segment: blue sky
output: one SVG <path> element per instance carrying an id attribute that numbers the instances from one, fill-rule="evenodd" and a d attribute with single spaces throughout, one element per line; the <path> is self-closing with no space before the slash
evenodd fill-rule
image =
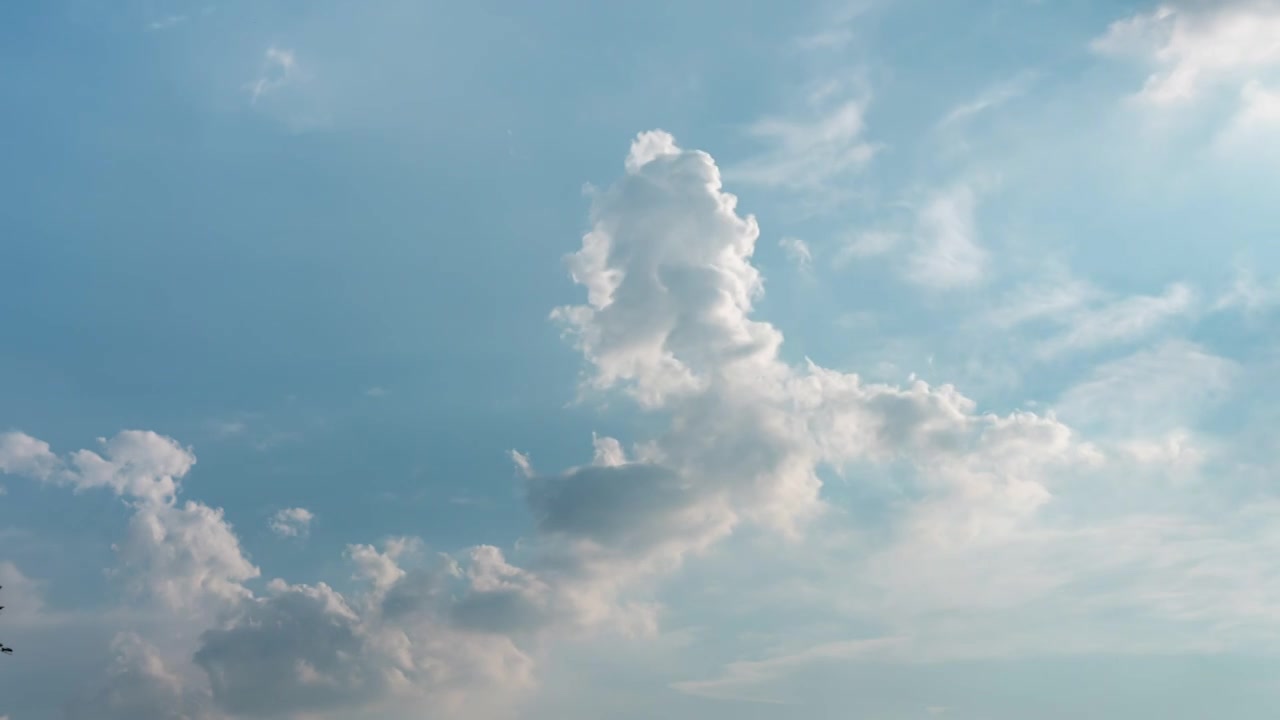
<path id="1" fill-rule="evenodd" d="M 1280 704 L 1280 585 L 1276 449 L 1280 207 L 1273 200 L 1280 150 L 1280 7 L 1276 2 L 975 2 L 649 3 L 227 2 L 56 0 L 0 8 L 0 192 L 0 307 L 6 320 L 0 354 L 0 639 L 18 650 L 0 666 L 0 719 L 815 718 L 1010 720 L 1025 718 L 1272 718 Z"/>

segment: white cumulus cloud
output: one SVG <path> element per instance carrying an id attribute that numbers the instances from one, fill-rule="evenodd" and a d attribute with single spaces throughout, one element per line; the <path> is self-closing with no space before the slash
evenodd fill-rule
<path id="1" fill-rule="evenodd" d="M 827 599 L 845 626 L 869 628 L 867 637 L 828 641 L 730 665 L 720 678 L 682 683 L 685 692 L 769 698 L 749 687 L 805 664 L 868 657 L 897 663 L 1086 651 L 1247 647 L 1280 636 L 1280 615 L 1264 600 L 1277 590 L 1266 559 L 1276 547 L 1273 504 L 1224 502 L 1215 516 L 1201 517 L 1199 498 L 1179 496 L 1166 483 L 1157 508 L 1133 499 L 1158 478 L 1134 468 L 1196 444 L 1188 437 L 1151 433 L 1139 423 L 1124 447 L 1093 441 L 1052 413 L 986 413 L 958 388 L 914 378 L 902 385 L 871 382 L 856 374 L 784 358 L 780 329 L 752 315 L 764 284 L 752 260 L 760 228 L 725 189 L 715 159 L 655 130 L 636 137 L 617 183 L 594 195 L 589 229 L 566 265 L 585 298 L 551 314 L 585 360 L 584 394 L 628 398 L 655 419 L 651 435 L 626 447 L 614 437 L 582 438 L 586 463 L 558 471 L 540 470 L 523 454 L 512 451 L 532 530 L 510 549 L 484 544 L 441 554 L 413 537 L 347 547 L 350 576 L 334 582 L 255 582 L 259 574 L 222 511 L 183 497 L 182 482 L 197 462 L 191 450 L 157 433 L 126 431 L 90 450 L 59 457 L 43 442 L 15 432 L 0 437 L 0 471 L 85 491 L 111 492 L 128 502 L 133 516 L 118 548 L 117 576 L 147 599 L 149 622 L 169 632 L 120 636 L 110 677 L 128 696 L 98 696 L 103 706 L 150 717 L 198 717 L 204 711 L 248 718 L 323 718 L 475 715 L 477 705 L 503 702 L 537 686 L 539 661 L 556 642 L 586 634 L 644 635 L 662 626 L 663 608 L 654 593 L 664 578 L 745 530 L 819 564 Z M 1177 397 L 1177 382 L 1229 383 L 1233 365 L 1187 344 L 1173 344 L 1101 369 L 1061 403 L 1079 415 L 1126 388 L 1132 409 L 1148 413 L 1189 412 Z M 1067 289 L 1033 309 L 1003 315 L 1006 328 L 1052 316 L 1057 349 L 1085 348 L 1141 335 L 1191 306 L 1190 290 L 1173 285 L 1164 295 L 1104 301 Z M 919 265 L 931 282 L 946 288 L 982 279 L 982 255 L 972 235 L 972 198 L 941 197 L 921 222 L 934 233 L 916 250 L 940 257 Z M 830 476 L 891 490 L 880 529 L 840 528 L 850 543 L 814 542 L 814 533 L 849 522 L 823 491 Z M 294 507 L 273 518 L 300 535 L 312 516 Z"/>
<path id="2" fill-rule="evenodd" d="M 273 514 L 268 523 L 270 529 L 280 537 L 305 537 L 309 533 L 311 524 L 314 519 L 314 513 L 302 507 L 294 507 L 282 509 Z"/>

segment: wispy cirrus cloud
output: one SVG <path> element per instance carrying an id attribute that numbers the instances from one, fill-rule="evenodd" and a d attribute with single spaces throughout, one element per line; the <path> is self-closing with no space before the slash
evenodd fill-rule
<path id="1" fill-rule="evenodd" d="M 978 201 L 978 190 L 970 184 L 959 184 L 931 196 L 918 211 L 914 236 L 916 248 L 907 256 L 905 277 L 914 284 L 936 290 L 948 290 L 972 286 L 980 283 L 985 276 L 989 260 L 987 251 L 979 244 L 977 223 L 975 215 Z"/>
<path id="2" fill-rule="evenodd" d="M 1036 281 L 1024 283 L 1006 292 L 981 318 L 981 324 L 1002 332 L 1033 328 L 1031 335 L 1036 338 L 1036 354 L 1041 360 L 1137 341 L 1165 330 L 1180 320 L 1193 321 L 1203 310 L 1199 295 L 1191 286 L 1183 283 L 1169 284 L 1160 294 L 1139 294 L 1117 296 L 1069 274 L 1052 273 Z"/>
<path id="3" fill-rule="evenodd" d="M 870 98 L 865 90 L 842 83 L 827 83 L 812 89 L 796 112 L 763 118 L 746 127 L 747 135 L 759 143 L 762 151 L 728 167 L 724 174 L 731 182 L 812 194 L 847 193 L 853 189 L 846 185 L 871 161 L 877 151 L 877 145 L 866 138 L 865 114 Z"/>
<path id="4" fill-rule="evenodd" d="M 1110 344 L 1136 340 L 1181 317 L 1185 317 L 1196 309 L 1196 293 L 1187 285 L 1176 283 L 1169 286 L 1159 295 L 1134 295 L 1084 309 L 1078 309 L 1063 316 L 1063 330 L 1039 344 L 1038 351 L 1042 356 L 1049 357 L 1072 351 L 1085 351 Z"/>
<path id="5" fill-rule="evenodd" d="M 1280 278 L 1274 278 L 1269 282 L 1260 280 L 1252 269 L 1246 267 L 1238 268 L 1229 287 L 1218 295 L 1211 308 L 1214 311 L 1224 311 L 1237 310 L 1249 314 L 1261 311 L 1280 303 Z"/>
<path id="6" fill-rule="evenodd" d="M 1191 101 L 1213 88 L 1225 84 L 1239 87 L 1274 76 L 1280 65 L 1280 4 L 1266 0 L 1229 0 L 1219 3 L 1175 2 L 1115 22 L 1093 44 L 1093 49 L 1100 54 L 1135 58 L 1153 68 L 1137 96 L 1142 100 L 1157 105 L 1169 105 Z"/>
<path id="7" fill-rule="evenodd" d="M 166 30 L 174 27 L 186 22 L 188 18 L 184 15 L 169 15 L 149 22 L 146 26 L 146 30 L 150 32 L 154 32 Z"/>
<path id="8" fill-rule="evenodd" d="M 1019 73 L 1011 78 L 988 87 L 972 98 L 953 107 L 938 121 L 938 129 L 947 129 L 966 122 L 982 114 L 995 109 L 1027 93 L 1039 76 L 1039 72 L 1028 70 Z"/>
<path id="9" fill-rule="evenodd" d="M 779 242 L 779 246 L 785 253 L 789 261 L 802 269 L 807 269 L 813 264 L 813 255 L 810 247 L 807 242 L 800 238 L 789 236 L 785 236 Z"/>
<path id="10" fill-rule="evenodd" d="M 1151 348 L 1145 348 L 1093 368 L 1088 378 L 1068 390 L 1054 406 L 1059 415 L 1078 426 L 1103 426 L 1112 437 L 1123 438 L 1149 433 L 1153 435 L 1179 430 L 1194 424 L 1194 415 L 1211 407 L 1232 389 L 1242 370 L 1237 363 L 1184 340 L 1167 340 Z"/>
<path id="11" fill-rule="evenodd" d="M 870 639 L 831 642 L 805 648 L 796 652 L 755 660 L 736 661 L 726 666 L 721 676 L 707 680 L 687 680 L 674 683 L 672 687 L 686 694 L 710 698 L 783 705 L 792 703 L 787 700 L 768 694 L 770 684 L 789 673 L 807 668 L 819 663 L 829 663 L 873 657 L 880 651 L 903 643 L 902 638 L 872 638 Z"/>
<path id="12" fill-rule="evenodd" d="M 265 51 L 260 72 L 257 78 L 248 84 L 247 88 L 250 94 L 251 102 L 256 103 L 263 97 L 276 92 L 290 83 L 295 77 L 298 69 L 296 57 L 292 50 L 271 46 Z"/>

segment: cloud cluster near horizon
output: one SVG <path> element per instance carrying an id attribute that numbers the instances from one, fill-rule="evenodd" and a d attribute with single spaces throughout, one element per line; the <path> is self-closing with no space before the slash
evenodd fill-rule
<path id="1" fill-rule="evenodd" d="M 610 437 L 595 437 L 592 462 L 562 473 L 542 474 L 525 455 L 516 454 L 536 534 L 521 546 L 519 567 L 495 546 L 477 546 L 441 555 L 411 537 L 349 547 L 347 557 L 359 582 L 353 591 L 276 579 L 253 588 L 259 573 L 219 510 L 181 496 L 181 482 L 196 464 L 192 450 L 153 432 L 124 431 L 92 450 L 57 456 L 46 443 L 19 432 L 0 436 L 0 470 L 75 491 L 114 493 L 133 509 L 127 537 L 119 544 L 117 578 L 176 625 L 203 626 L 187 655 L 163 658 L 146 638 L 127 628 L 116 639 L 117 672 L 130 674 L 107 703 L 252 717 L 378 710 L 419 703 L 462 708 L 473 693 L 529 689 L 537 680 L 537 659 L 559 638 L 581 632 L 655 633 L 661 625 L 661 607 L 645 600 L 657 581 L 746 525 L 802 545 L 812 524 L 832 522 L 822 478 L 895 469 L 905 501 L 890 511 L 888 536 L 851 543 L 834 583 L 856 585 L 869 600 L 848 611 L 880 631 L 841 648 L 838 656 L 874 655 L 897 661 L 1115 649 L 1169 651 L 1258 648 L 1280 628 L 1272 612 L 1246 610 L 1272 589 L 1265 569 L 1247 558 L 1267 544 L 1276 504 L 1245 502 L 1206 518 L 1171 476 L 1189 462 L 1192 474 L 1213 460 L 1212 450 L 1176 424 L 1160 435 L 1083 437 L 1051 413 L 985 414 L 957 388 L 915 380 L 904 386 L 866 382 L 855 374 L 782 360 L 783 333 L 751 313 L 764 288 L 752 257 L 760 232 L 754 217 L 740 214 L 710 154 L 681 148 L 669 134 L 655 130 L 636 137 L 620 180 L 594 198 L 591 229 L 568 264 L 588 301 L 552 313 L 589 364 L 585 394 L 623 392 L 641 408 L 667 417 L 666 429 L 629 447 Z M 1147 398 L 1159 410 L 1178 389 L 1151 385 L 1164 367 L 1198 362 L 1211 377 L 1230 382 L 1232 363 L 1193 346 L 1175 344 L 1146 360 L 1147 370 L 1100 367 L 1099 377 L 1062 400 L 1080 416 L 1099 410 L 1098 395 Z M 288 537 L 305 533 L 312 514 L 294 507 L 272 517 L 272 530 Z M 681 685 L 703 695 L 758 673 L 736 668 L 724 680 Z M 1131 506 L 1123 501 L 1140 487 L 1162 499 L 1157 506 Z M 167 667 L 193 662 L 206 677 L 192 682 Z M 1212 583 L 1178 581 L 1208 566 L 1218 568 Z M 1238 631 L 1202 633 L 1234 618 Z M 1128 623 L 1127 612 L 1141 612 L 1144 624 Z"/>
<path id="2" fill-rule="evenodd" d="M 186 488 L 199 469 L 194 448 L 157 432 L 129 429 L 67 454 L 20 430 L 0 434 L 0 473 L 70 497 L 111 497 L 130 515 L 106 576 L 110 597 L 88 617 L 48 605 L 35 568 L 0 562 L 0 582 L 23 624 L 55 632 L 91 625 L 110 659 L 65 708 L 71 718 L 326 718 L 507 717 L 536 695 L 562 652 L 600 639 L 625 648 L 667 637 L 681 611 L 667 594 L 690 566 L 719 571 L 743 602 L 805 617 L 757 629 L 770 639 L 702 676 L 677 679 L 670 687 L 696 697 L 782 703 L 775 686 L 788 675 L 823 663 L 920 664 L 1089 655 L 1271 654 L 1280 636 L 1280 581 L 1269 558 L 1280 548 L 1280 506 L 1268 482 L 1278 464 L 1247 427 L 1267 427 L 1270 366 L 1259 351 L 1217 347 L 1218 337 L 1273 317 L 1280 291 L 1265 270 L 1115 289 L 1038 246 L 1018 251 L 984 214 L 1009 184 L 979 163 L 904 189 L 894 211 L 845 233 L 771 234 L 730 190 L 761 191 L 804 208 L 807 219 L 836 216 L 886 151 L 868 123 L 874 97 L 862 84 L 827 82 L 808 87 L 794 111 L 771 114 L 744 127 L 750 150 L 723 163 L 658 129 L 636 134 L 612 184 L 592 192 L 587 231 L 565 261 L 579 300 L 547 311 L 582 361 L 579 402 L 618 405 L 640 431 L 580 438 L 582 462 L 570 468 L 544 467 L 537 446 L 510 450 L 528 531 L 516 542 L 439 547 L 411 534 L 355 538 L 318 570 L 281 578 L 249 553 L 255 536 Z M 1268 2 L 1171 5 L 1112 22 L 1090 47 L 1107 62 L 1126 57 L 1148 75 L 1132 98 L 1146 112 L 1170 112 L 1223 89 L 1240 100 L 1220 127 L 1271 128 L 1280 51 L 1271 39 L 1280 8 Z M 765 315 L 765 252 L 776 249 L 814 285 L 875 267 L 884 306 L 852 306 L 849 326 L 885 347 L 903 337 L 930 346 L 929 359 L 893 380 L 794 352 L 774 314 Z M 291 551 L 312 550 L 331 518 L 300 496 L 264 511 L 255 527 Z M 1023 72 L 940 115 L 927 132 L 945 134 L 1027 94 L 1041 74 Z M 986 404 L 951 371 L 964 360 L 972 375 L 1056 376 L 1024 402 Z M 272 45 L 248 90 L 250 105 L 283 102 L 301 78 L 294 53 Z M 768 587 L 731 577 L 734 559 L 761 545 L 748 564 L 777 580 Z M 934 333 L 979 347 L 933 362 Z M 222 439 L 251 433 L 238 421 L 220 426 Z M 365 398 L 392 399 L 381 387 L 366 385 Z"/>

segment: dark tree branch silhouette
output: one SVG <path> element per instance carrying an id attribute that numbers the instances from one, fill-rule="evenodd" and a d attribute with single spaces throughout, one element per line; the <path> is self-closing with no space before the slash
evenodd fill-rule
<path id="1" fill-rule="evenodd" d="M 13 649 L 0 643 L 0 653 L 7 654 L 13 654 Z M 3 606 L 0 606 L 0 611 L 4 610 Z"/>

